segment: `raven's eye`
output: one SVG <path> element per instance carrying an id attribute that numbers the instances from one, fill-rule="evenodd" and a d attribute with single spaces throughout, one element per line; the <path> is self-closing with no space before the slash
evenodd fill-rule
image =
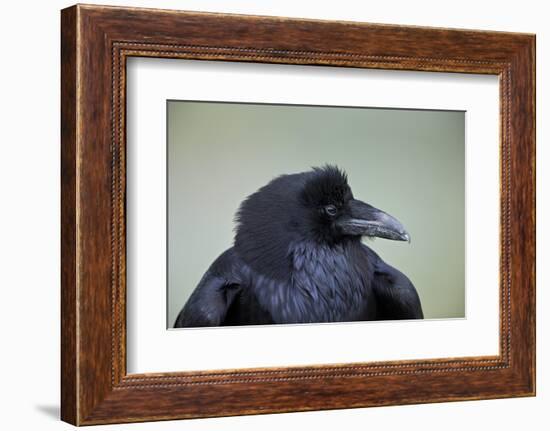
<path id="1" fill-rule="evenodd" d="M 337 213 L 337 208 L 333 205 L 326 205 L 324 209 L 325 213 L 330 216 L 335 216 Z"/>

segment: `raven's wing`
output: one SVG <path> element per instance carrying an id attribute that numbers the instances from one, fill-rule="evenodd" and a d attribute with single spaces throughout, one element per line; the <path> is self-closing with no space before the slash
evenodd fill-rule
<path id="1" fill-rule="evenodd" d="M 401 272 L 386 263 L 370 249 L 369 250 L 375 258 L 374 270 L 372 284 L 377 301 L 377 320 L 421 319 L 423 319 L 423 313 L 419 296 L 412 282 Z"/>
<path id="2" fill-rule="evenodd" d="M 239 272 L 239 262 L 232 247 L 216 259 L 204 275 L 184 306 L 180 312 L 175 322 L 174 327 L 194 327 L 217 326 L 222 325 L 230 308 L 239 292 L 240 287 Z"/>

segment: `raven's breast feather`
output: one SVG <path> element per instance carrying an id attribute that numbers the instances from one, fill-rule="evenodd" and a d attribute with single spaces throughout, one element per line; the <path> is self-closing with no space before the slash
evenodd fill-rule
<path id="1" fill-rule="evenodd" d="M 374 319 L 376 312 L 376 305 L 373 298 L 368 274 L 372 274 L 372 268 L 364 253 L 341 245 L 331 246 L 301 242 L 292 245 L 289 251 L 291 266 L 289 277 L 283 280 L 275 280 L 256 271 L 247 266 L 243 267 L 245 283 L 252 291 L 261 306 L 270 313 L 275 323 L 303 323 L 366 320 Z"/>

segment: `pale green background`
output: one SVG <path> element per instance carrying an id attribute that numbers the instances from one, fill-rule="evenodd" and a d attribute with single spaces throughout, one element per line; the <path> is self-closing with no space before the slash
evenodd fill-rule
<path id="1" fill-rule="evenodd" d="M 279 174 L 299 172 L 328 163 L 336 164 L 348 173 L 350 185 L 355 196 L 395 216 L 405 225 L 412 237 L 411 244 L 378 239 L 366 241 L 387 262 L 405 273 L 418 289 L 426 318 L 457 318 L 465 315 L 465 112 L 245 104 L 168 101 L 168 327 L 172 327 L 177 314 L 209 266 L 217 256 L 232 245 L 234 230 L 234 214 L 243 199 Z"/>

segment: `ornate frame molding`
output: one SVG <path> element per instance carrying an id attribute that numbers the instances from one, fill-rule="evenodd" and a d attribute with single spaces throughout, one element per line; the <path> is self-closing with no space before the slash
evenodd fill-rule
<path id="1" fill-rule="evenodd" d="M 74 424 L 89 424 L 384 405 L 534 395 L 535 367 L 535 248 L 534 35 L 259 17 L 79 5 L 62 10 L 62 419 Z M 473 357 L 296 367 L 127 375 L 126 370 L 125 151 L 126 58 L 136 56 L 410 70 L 492 74 L 500 76 L 501 132 L 501 210 L 500 355 L 492 357 Z M 252 391 L 262 395 L 252 400 L 248 395 Z"/>

